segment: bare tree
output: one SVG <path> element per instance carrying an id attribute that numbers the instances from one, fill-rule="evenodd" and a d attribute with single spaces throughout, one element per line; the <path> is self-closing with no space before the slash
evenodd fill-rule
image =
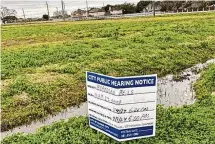
<path id="1" fill-rule="evenodd" d="M 63 18 L 63 13 L 64 15 L 64 17 L 67 18 L 71 16 L 67 14 L 69 13 L 66 11 L 63 12 L 62 10 L 58 11 L 55 11 L 53 14 L 52 18 Z"/>
<path id="2" fill-rule="evenodd" d="M 7 16 L 16 16 L 17 13 L 16 10 L 12 9 L 9 9 L 6 7 L 1 6 L 1 19 L 5 18 Z"/>
<path id="3" fill-rule="evenodd" d="M 1 19 L 3 23 L 8 22 L 15 22 L 13 21 L 17 20 L 16 15 L 17 14 L 16 10 L 13 9 L 9 9 L 6 7 L 1 6 L 1 11 L 0 16 L 1 14 Z"/>
<path id="4" fill-rule="evenodd" d="M 60 11 L 56 11 L 52 14 L 55 16 L 63 15 L 63 11 L 61 9 Z M 67 11 L 64 11 L 65 16 L 67 13 Z"/>

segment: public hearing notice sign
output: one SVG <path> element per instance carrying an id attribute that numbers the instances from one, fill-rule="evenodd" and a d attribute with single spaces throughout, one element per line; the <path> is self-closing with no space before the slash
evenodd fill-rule
<path id="1" fill-rule="evenodd" d="M 126 77 L 113 77 L 95 73 L 91 72 L 86 72 L 87 99 L 88 103 L 88 109 L 89 123 L 90 127 L 95 129 L 109 136 L 118 141 L 123 141 L 142 138 L 148 137 L 155 136 L 156 112 L 156 106 L 157 84 L 157 74 L 151 75 L 138 76 Z"/>

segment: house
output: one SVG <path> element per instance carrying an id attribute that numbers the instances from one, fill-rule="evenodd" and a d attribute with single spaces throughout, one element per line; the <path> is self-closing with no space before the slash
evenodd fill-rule
<path id="1" fill-rule="evenodd" d="M 109 15 L 119 15 L 123 14 L 123 10 L 116 6 L 117 7 L 111 6 L 113 7 L 109 7 L 109 9 L 107 13 Z"/>
<path id="2" fill-rule="evenodd" d="M 154 8 L 153 7 L 153 3 L 151 3 L 143 9 L 143 12 L 152 12 Z M 160 11 L 161 9 L 161 5 L 159 3 L 155 3 L 155 11 Z"/>
<path id="3" fill-rule="evenodd" d="M 103 9 L 95 8 L 93 8 L 88 11 L 88 15 L 87 16 L 87 11 L 79 9 L 75 11 L 71 14 L 72 18 L 81 18 L 89 16 L 97 17 L 98 16 L 104 16 L 105 15 L 105 11 L 101 10 Z"/>
<path id="4" fill-rule="evenodd" d="M 123 13 L 122 10 L 119 9 L 109 10 L 108 14 L 103 10 L 99 8 L 91 8 L 88 12 L 88 16 L 91 17 L 96 17 L 108 15 L 121 15 Z M 78 19 L 82 18 L 87 17 L 87 11 L 79 9 L 75 11 L 71 14 L 71 15 L 73 19 L 76 18 L 74 19 L 78 18 Z"/>
<path id="5" fill-rule="evenodd" d="M 202 5 L 199 3 L 192 3 L 190 7 L 190 8 L 194 8 L 192 9 L 197 8 L 198 8 Z"/>
<path id="6" fill-rule="evenodd" d="M 176 10 L 180 12 L 182 11 L 186 11 L 186 10 L 190 8 L 188 7 L 186 7 L 186 3 L 182 3 L 182 6 L 178 7 L 180 8 L 173 9 Z M 190 5 L 190 7 L 191 7 L 191 6 Z"/>
<path id="7" fill-rule="evenodd" d="M 13 23 L 17 22 L 18 18 L 15 16 L 5 16 L 5 17 L 1 19 L 3 23 Z"/>
<path id="8" fill-rule="evenodd" d="M 193 11 L 197 11 L 200 10 L 200 11 L 204 10 L 202 11 L 207 10 L 211 10 L 209 9 L 213 10 L 213 5 L 211 6 L 210 4 L 210 6 L 206 3 L 197 2 L 193 2 L 187 9 L 189 9 Z"/>
<path id="9" fill-rule="evenodd" d="M 201 5 L 200 3 L 193 3 L 188 7 L 187 8 L 187 9 L 191 9 L 195 11 L 198 10 Z M 186 9 L 185 8 L 185 10 L 186 10 Z"/>
<path id="10" fill-rule="evenodd" d="M 215 10 L 215 4 L 211 4 L 213 5 L 208 5 L 206 8 L 209 10 Z"/>
<path id="11" fill-rule="evenodd" d="M 88 11 L 89 15 L 95 17 L 100 16 L 104 16 L 105 15 L 105 11 L 99 8 L 92 8 L 92 9 Z"/>
<path id="12" fill-rule="evenodd" d="M 110 11 L 110 14 L 113 15 L 119 15 L 123 14 L 123 11 L 121 10 L 114 10 Z"/>
<path id="13" fill-rule="evenodd" d="M 50 18 L 55 19 L 63 19 L 63 16 L 61 15 L 56 15 L 58 16 L 53 16 Z"/>
<path id="14" fill-rule="evenodd" d="M 73 12 L 72 11 L 71 17 L 73 18 L 77 18 L 86 17 L 86 11 L 84 10 L 79 9 L 77 10 Z"/>

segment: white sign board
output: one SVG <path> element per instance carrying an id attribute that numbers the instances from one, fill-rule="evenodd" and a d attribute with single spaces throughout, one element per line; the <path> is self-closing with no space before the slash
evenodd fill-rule
<path id="1" fill-rule="evenodd" d="M 147 137 L 155 136 L 156 112 L 156 106 L 157 84 L 157 75 L 134 76 L 132 77 L 113 77 L 95 73 L 91 72 L 86 72 L 87 99 L 88 103 L 88 109 L 89 123 L 90 127 L 95 129 L 109 136 L 118 141 L 123 141 L 142 138 Z"/>

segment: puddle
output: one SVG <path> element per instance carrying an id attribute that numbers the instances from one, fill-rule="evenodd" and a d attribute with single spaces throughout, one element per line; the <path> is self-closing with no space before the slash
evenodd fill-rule
<path id="1" fill-rule="evenodd" d="M 80 105 L 78 109 L 78 107 L 71 107 L 55 116 L 50 116 L 43 122 L 33 122 L 32 124 L 25 126 L 27 125 L 25 125 L 18 127 L 15 128 L 11 131 L 9 131 L 1 132 L 1 139 L 2 139 L 7 136 L 12 135 L 14 133 L 20 132 L 29 133 L 35 133 L 37 129 L 43 126 L 49 125 L 53 123 L 53 122 L 60 121 L 62 119 L 66 119 L 64 120 L 71 118 L 71 117 L 75 117 L 87 115 L 87 103 L 85 102 Z"/>
<path id="2" fill-rule="evenodd" d="M 196 99 L 195 98 L 194 83 L 200 78 L 200 74 L 199 72 L 205 68 L 210 64 L 214 63 L 215 65 L 215 59 L 212 59 L 202 64 L 198 64 L 194 66 L 183 71 L 177 80 L 176 81 L 173 75 L 168 75 L 162 78 L 158 79 L 158 85 L 157 102 L 158 104 L 162 104 L 167 107 L 168 106 L 181 106 L 185 104 L 187 105 L 192 104 L 194 103 Z"/>
<path id="3" fill-rule="evenodd" d="M 215 59 L 212 59 L 202 64 L 198 64 L 194 66 L 183 71 L 177 80 L 175 79 L 173 75 L 168 75 L 162 78 L 158 79 L 158 87 L 157 102 L 158 104 L 162 104 L 166 107 L 171 106 L 181 106 L 185 104 L 189 105 L 194 103 L 196 99 L 195 98 L 195 93 L 193 88 L 193 84 L 197 81 L 200 76 L 198 72 L 205 68 L 210 64 L 213 63 L 215 64 Z M 73 107 L 69 108 L 65 111 L 62 112 L 57 115 L 52 117 L 52 116 L 48 117 L 44 122 L 39 122 L 33 123 L 27 126 L 23 126 L 17 127 L 11 131 L 2 132 L 1 134 L 1 138 L 3 138 L 8 135 L 19 132 L 30 133 L 35 133 L 37 129 L 43 126 L 48 125 L 49 125 L 54 122 L 63 119 L 67 119 L 73 117 L 82 116 L 87 115 L 87 104 L 86 102 L 81 104 L 79 108 L 77 107 Z"/>

